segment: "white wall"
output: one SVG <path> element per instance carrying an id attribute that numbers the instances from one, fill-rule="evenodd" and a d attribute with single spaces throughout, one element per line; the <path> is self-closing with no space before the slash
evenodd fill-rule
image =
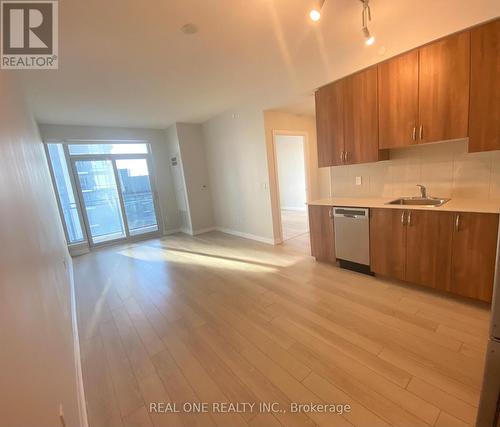
<path id="1" fill-rule="evenodd" d="M 306 184 L 304 150 L 304 137 L 291 135 L 276 135 L 275 140 L 275 145 L 278 175 L 280 202 L 281 209 L 296 210 L 306 210 Z"/>
<path id="2" fill-rule="evenodd" d="M 87 140 L 145 140 L 150 143 L 152 152 L 153 169 L 153 174 L 155 178 L 155 185 L 158 192 L 160 204 L 160 209 L 162 216 L 161 220 L 164 234 L 179 228 L 180 224 L 179 212 L 175 195 L 175 190 L 169 164 L 169 148 L 163 131 L 151 129 L 106 127 L 84 126 L 50 125 L 41 124 L 39 127 L 42 137 L 45 141 L 50 140 L 62 140 L 66 139 Z"/>
<path id="3" fill-rule="evenodd" d="M 203 137 L 201 124 L 193 124 L 177 123 L 176 126 L 185 181 L 192 230 L 192 234 L 196 234 L 213 229 L 215 225 L 213 213 L 211 192 L 209 186 L 209 180 L 205 149 L 205 145 Z"/>
<path id="4" fill-rule="evenodd" d="M 174 124 L 164 131 L 167 145 L 169 164 L 174 187 L 174 191 L 178 212 L 178 229 L 183 232 L 189 234 L 193 234 L 188 202 L 186 185 L 185 184 L 184 170 L 182 162 L 176 123 Z M 172 164 L 173 159 L 175 159 L 175 164 Z"/>
<path id="5" fill-rule="evenodd" d="M 209 176 L 214 210 L 215 224 L 220 229 L 268 242 L 274 242 L 269 183 L 263 112 L 257 109 L 246 109 L 222 114 L 204 123 L 203 128 Z"/>
<path id="6" fill-rule="evenodd" d="M 41 140 L 36 125 L 30 115 L 20 103 L 19 97 L 6 73 L 0 73 L 0 240 L 1 244 L 0 267 L 0 425 L 12 427 L 53 427 L 59 425 L 59 404 L 63 406 L 67 426 L 82 426 L 84 421 L 83 408 L 79 408 L 79 390 L 76 379 L 81 373 L 75 351 L 76 328 L 72 303 L 72 264 L 67 249 Z"/>
<path id="7" fill-rule="evenodd" d="M 276 166 L 276 162 L 273 144 L 273 139 L 276 134 L 300 134 L 305 137 L 306 145 L 305 156 L 307 183 L 307 199 L 310 201 L 330 197 L 330 173 L 329 168 L 318 168 L 317 153 L 316 120 L 314 116 L 298 115 L 280 111 L 268 110 L 264 112 L 264 119 L 266 143 L 268 159 L 270 187 L 273 218 L 273 226 L 275 242 L 282 242 L 282 232 L 280 207 L 280 203 L 278 197 L 278 190 Z"/>
<path id="8" fill-rule="evenodd" d="M 332 167 L 332 192 L 335 197 L 389 197 L 412 196 L 420 194 L 416 184 L 422 184 L 427 186 L 428 192 L 432 196 L 500 201 L 500 151 L 495 151 L 475 153 L 467 153 L 467 140 L 420 145 L 390 151 L 391 160 L 368 164 Z M 355 185 L 355 176 L 362 176 L 362 186 Z"/>

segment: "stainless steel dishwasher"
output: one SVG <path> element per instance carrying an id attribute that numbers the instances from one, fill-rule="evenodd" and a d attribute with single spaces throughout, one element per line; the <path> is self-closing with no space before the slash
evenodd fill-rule
<path id="1" fill-rule="evenodd" d="M 370 266 L 370 252 L 369 229 L 369 208 L 334 207 L 335 252 L 341 267 L 357 271 L 371 275 Z"/>

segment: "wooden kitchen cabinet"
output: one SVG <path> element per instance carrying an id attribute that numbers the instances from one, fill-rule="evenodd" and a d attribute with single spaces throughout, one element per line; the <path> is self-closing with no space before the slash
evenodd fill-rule
<path id="1" fill-rule="evenodd" d="M 319 261 L 332 262 L 336 262 L 334 238 L 334 225 L 332 212 L 333 208 L 328 206 L 318 206 L 308 205 L 309 215 L 310 238 L 311 248 L 311 254 Z"/>
<path id="2" fill-rule="evenodd" d="M 419 49 L 419 119 L 418 140 L 423 143 L 468 137 L 469 92 L 470 76 L 470 31 L 449 36 L 423 47 Z"/>
<path id="3" fill-rule="evenodd" d="M 384 276 L 407 281 L 467 297 L 490 302 L 493 288 L 499 220 L 499 214 L 438 212 L 426 210 L 406 209 L 370 209 L 370 246 L 371 268 L 374 273 Z"/>
<path id="4" fill-rule="evenodd" d="M 454 214 L 450 212 L 436 212 L 420 210 L 407 210 L 406 215 L 406 271 L 405 280 L 414 283 L 434 288 L 446 290 L 449 288 L 451 271 L 453 233 L 453 222 Z"/>
<path id="5" fill-rule="evenodd" d="M 345 146 L 344 163 L 349 164 L 355 164 L 373 162 L 380 160 L 387 159 L 387 153 L 379 150 L 378 141 L 378 118 L 377 95 L 377 68 L 373 67 L 345 78 L 344 115 L 344 126 Z"/>
<path id="6" fill-rule="evenodd" d="M 380 209 L 370 209 L 370 265 L 373 272 L 384 276 L 404 280 L 405 276 L 406 252 L 406 229 L 405 225 L 406 217 L 406 211 L 397 209 Z"/>
<path id="7" fill-rule="evenodd" d="M 419 56 L 418 50 L 414 50 L 378 65 L 378 94 L 379 116 L 379 148 L 396 148 L 416 144 L 418 120 L 418 90 Z"/>
<path id="8" fill-rule="evenodd" d="M 380 148 L 397 148 L 419 143 L 433 142 L 468 137 L 470 65 L 470 32 L 466 31 L 459 34 L 452 35 L 387 61 L 378 65 L 379 141 Z"/>
<path id="9" fill-rule="evenodd" d="M 495 214 L 471 213 L 456 213 L 454 217 L 453 252 L 451 278 L 450 285 L 448 290 L 453 293 L 468 297 L 490 302 L 492 297 L 493 285 L 496 257 L 499 216 Z"/>
<path id="10" fill-rule="evenodd" d="M 469 152 L 473 152 L 493 150 L 500 150 L 500 30 L 500 18 L 487 24 L 471 29 L 471 75 L 469 125 Z"/>
<path id="11" fill-rule="evenodd" d="M 343 164 L 344 142 L 344 80 L 333 83 L 318 90 L 315 95 L 316 99 L 316 116 L 317 136 L 318 166 L 323 167 Z"/>
<path id="12" fill-rule="evenodd" d="M 322 88 L 316 92 L 316 113 L 317 131 L 318 163 L 319 167 L 373 162 L 388 159 L 388 151 L 379 149 L 378 140 L 377 74 L 377 68 L 373 67 L 340 80 Z"/>

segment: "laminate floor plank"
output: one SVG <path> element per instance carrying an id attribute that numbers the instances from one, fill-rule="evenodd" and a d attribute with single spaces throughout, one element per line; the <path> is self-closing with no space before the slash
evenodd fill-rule
<path id="1" fill-rule="evenodd" d="M 480 390 L 490 311 L 486 305 L 396 281 L 363 275 L 314 261 L 309 255 L 308 240 L 301 235 L 280 246 L 273 246 L 216 232 L 211 232 L 194 237 L 178 234 L 159 239 L 102 248 L 74 259 L 75 287 L 84 384 L 90 427 L 214 427 L 218 426 L 285 427 L 335 426 L 340 427 L 464 427 L 474 424 Z M 211 410 L 197 413 L 183 409 L 186 402 L 194 405 L 247 402 L 256 404 L 253 411 L 223 413 Z M 300 412 L 290 411 L 294 404 L 349 404 L 352 410 L 338 414 L 307 411 L 305 405 Z M 173 404 L 180 412 L 157 413 L 151 405 L 157 402 Z M 263 403 L 276 403 L 279 411 L 258 411 Z"/>

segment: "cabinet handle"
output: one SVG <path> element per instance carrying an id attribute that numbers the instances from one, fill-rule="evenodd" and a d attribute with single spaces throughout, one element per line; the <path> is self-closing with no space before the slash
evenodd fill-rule
<path id="1" fill-rule="evenodd" d="M 413 127 L 412 137 L 413 141 L 416 141 L 416 126 Z"/>
<path id="2" fill-rule="evenodd" d="M 457 231 L 458 232 L 460 228 L 460 214 L 458 214 L 456 215 L 455 224 L 455 231 Z"/>
<path id="3" fill-rule="evenodd" d="M 423 138 L 423 125 L 420 125 L 419 132 L 419 137 L 421 141 Z"/>
<path id="4" fill-rule="evenodd" d="M 344 154 L 344 161 L 347 162 L 348 160 L 348 154 L 347 150 Z"/>
<path id="5" fill-rule="evenodd" d="M 344 161 L 344 151 L 341 151 L 340 156 L 340 160 L 342 164 Z"/>
<path id="6" fill-rule="evenodd" d="M 412 213 L 410 210 L 408 213 L 407 225 L 411 226 L 411 219 Z"/>
<path id="7" fill-rule="evenodd" d="M 405 224 L 405 211 L 403 211 L 401 215 L 401 222 L 404 226 Z"/>

